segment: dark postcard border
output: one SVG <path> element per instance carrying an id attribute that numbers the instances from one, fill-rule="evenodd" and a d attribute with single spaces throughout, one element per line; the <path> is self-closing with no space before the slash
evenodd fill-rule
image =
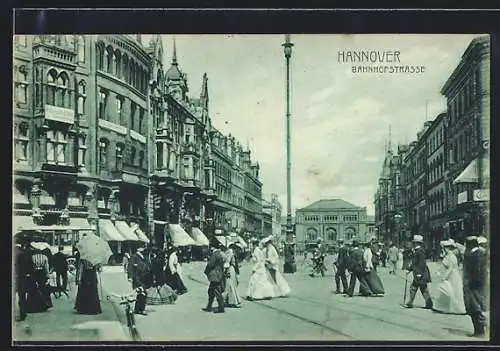
<path id="1" fill-rule="evenodd" d="M 70 33 L 139 33 L 194 34 L 198 33 L 213 34 L 232 33 L 279 34 L 287 32 L 297 33 L 466 33 L 491 34 L 492 59 L 491 64 L 491 141 L 490 151 L 492 159 L 491 199 L 495 199 L 497 173 L 495 167 L 498 152 L 495 140 L 496 122 L 495 118 L 500 101 L 495 93 L 496 82 L 500 82 L 497 62 L 500 55 L 500 37 L 499 12 L 482 10 L 474 11 L 410 10 L 392 10 L 374 11 L 352 10 L 313 11 L 307 10 L 272 10 L 268 11 L 256 10 L 176 10 L 172 9 L 136 10 L 113 9 L 109 10 L 79 10 L 75 9 L 61 10 L 21 10 L 15 9 L 13 13 L 13 32 L 19 34 Z M 500 344 L 500 326 L 498 322 L 500 314 L 496 301 L 500 301 L 500 282 L 494 278 L 499 276 L 499 260 L 493 253 L 499 250 L 500 239 L 495 235 L 498 231 L 498 218 L 495 214 L 500 213 L 496 202 L 491 201 L 491 299 L 492 303 L 490 328 L 492 335 L 491 344 Z M 388 345 L 409 348 L 405 345 L 465 346 L 464 342 L 420 342 L 416 340 L 405 342 L 335 342 L 334 345 L 344 346 L 351 345 Z M 186 343 L 161 343 L 164 347 L 196 345 L 205 347 L 239 345 L 271 346 L 288 345 L 292 343 L 252 342 L 242 342 L 235 343 L 202 343 L 198 342 Z M 293 342 L 298 346 L 315 345 L 319 346 L 328 344 L 316 342 Z M 470 348 L 489 344 L 471 341 Z M 39 343 L 41 350 L 56 343 Z M 10 140 L 11 134 L 8 128 L 4 128 L 7 134 L 6 140 Z M 101 343 L 96 345 L 109 346 L 118 344 Z M 152 346 L 157 344 L 145 343 L 137 346 Z M 9 193 L 11 189 L 10 182 L 6 182 Z"/>

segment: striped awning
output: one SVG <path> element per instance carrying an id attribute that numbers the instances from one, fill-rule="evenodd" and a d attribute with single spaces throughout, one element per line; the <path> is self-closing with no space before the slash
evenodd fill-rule
<path id="1" fill-rule="evenodd" d="M 86 218 L 70 218 L 70 225 L 82 228 L 87 228 L 88 230 L 92 230 L 92 228 Z"/>
<path id="2" fill-rule="evenodd" d="M 474 183 L 478 182 L 478 164 L 477 159 L 474 159 L 462 172 L 453 182 L 453 184 L 466 183 Z"/>
<path id="3" fill-rule="evenodd" d="M 198 228 L 194 227 L 192 229 L 191 235 L 192 237 L 195 241 L 197 246 L 209 246 L 209 241 L 205 234 Z"/>
<path id="4" fill-rule="evenodd" d="M 219 243 L 223 245 L 224 247 L 228 247 L 228 246 L 231 242 L 229 238 L 225 236 L 215 236 L 215 237 Z"/>
<path id="5" fill-rule="evenodd" d="M 33 221 L 33 217 L 29 216 L 14 216 L 13 219 L 13 235 L 15 235 L 19 230 L 28 229 L 34 227 L 35 225 Z"/>
<path id="6" fill-rule="evenodd" d="M 131 227 L 132 229 L 139 238 L 142 241 L 148 243 L 150 242 L 150 240 L 147 236 L 140 228 L 136 223 L 131 223 Z"/>
<path id="7" fill-rule="evenodd" d="M 169 227 L 169 234 L 172 240 L 173 245 L 176 246 L 183 246 L 196 245 L 195 241 L 191 238 L 179 224 L 169 224 L 168 229 Z"/>
<path id="8" fill-rule="evenodd" d="M 245 248 L 249 246 L 248 245 L 243 238 L 235 233 L 233 232 L 234 233 L 230 233 L 230 238 L 232 242 L 230 243 L 239 244 L 238 246 Z"/>
<path id="9" fill-rule="evenodd" d="M 122 221 L 115 221 L 115 226 L 123 237 L 128 241 L 139 241 L 139 237 L 136 235 L 132 229 L 126 222 Z"/>
<path id="10" fill-rule="evenodd" d="M 107 241 L 123 241 L 128 240 L 123 237 L 110 220 L 106 219 L 103 219 L 99 220 L 99 228 L 101 237 Z"/>

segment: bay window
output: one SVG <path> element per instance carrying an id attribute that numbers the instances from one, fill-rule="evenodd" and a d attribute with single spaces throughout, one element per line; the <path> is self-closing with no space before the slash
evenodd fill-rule
<path id="1" fill-rule="evenodd" d="M 58 130 L 47 130 L 47 162 L 55 164 L 66 164 L 66 153 L 67 139 L 67 135 L 64 131 Z"/>
<path id="2" fill-rule="evenodd" d="M 86 144 L 86 135 L 82 134 L 81 134 L 78 139 L 78 166 L 82 168 L 85 168 L 85 159 L 87 147 Z"/>
<path id="3" fill-rule="evenodd" d="M 28 133 L 29 129 L 27 123 L 22 123 L 17 127 L 16 140 L 16 150 L 15 148 L 16 156 L 16 162 L 27 162 L 28 158 L 28 152 L 29 138 Z"/>

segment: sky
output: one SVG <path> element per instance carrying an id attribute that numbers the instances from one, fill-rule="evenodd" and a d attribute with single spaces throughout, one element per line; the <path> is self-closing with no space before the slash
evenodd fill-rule
<path id="1" fill-rule="evenodd" d="M 447 107 L 440 90 L 456 66 L 471 40 L 480 35 L 390 35 L 346 34 L 341 35 L 292 35 L 291 40 L 294 44 L 291 61 L 291 129 L 292 189 L 291 204 L 293 212 L 320 199 L 341 198 L 358 206 L 367 207 L 368 214 L 374 214 L 373 200 L 391 128 L 391 146 L 413 141 L 426 120 L 432 120 Z M 210 98 L 209 111 L 213 125 L 225 134 L 231 133 L 244 145 L 249 145 L 252 152 L 252 159 L 259 162 L 264 196 L 277 193 L 285 213 L 286 207 L 286 137 L 285 62 L 282 45 L 285 36 L 279 35 L 175 35 L 179 68 L 187 74 L 190 97 L 199 97 L 203 73 L 207 72 Z M 352 63 L 338 62 L 338 52 L 357 51 L 400 51 L 398 65 L 425 66 L 424 73 L 352 73 Z M 166 68 L 170 67 L 174 36 L 162 35 Z"/>

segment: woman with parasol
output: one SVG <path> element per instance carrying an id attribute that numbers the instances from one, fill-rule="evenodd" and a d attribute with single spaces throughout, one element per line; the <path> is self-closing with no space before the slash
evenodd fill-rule
<path id="1" fill-rule="evenodd" d="M 112 253 L 107 242 L 95 235 L 84 233 L 76 246 L 80 255 L 79 269 L 79 276 L 77 277 L 78 285 L 78 290 L 75 305 L 75 310 L 80 314 L 94 315 L 102 313 L 98 292 L 98 282 L 97 273 L 101 270 L 101 265 L 107 262 Z"/>

